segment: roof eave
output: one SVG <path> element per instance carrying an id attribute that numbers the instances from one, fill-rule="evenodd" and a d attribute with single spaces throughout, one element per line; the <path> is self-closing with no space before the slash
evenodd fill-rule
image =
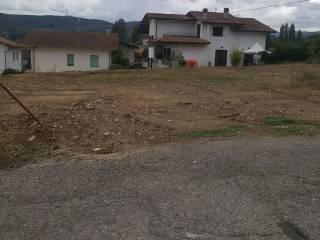
<path id="1" fill-rule="evenodd" d="M 244 23 L 236 22 L 224 22 L 212 20 L 199 20 L 200 22 L 205 23 L 219 24 L 230 25 L 238 25 L 242 26 L 240 25 L 245 25 Z"/>
<path id="2" fill-rule="evenodd" d="M 157 43 L 170 44 L 176 44 L 191 45 L 207 45 L 211 43 L 209 42 L 196 42 L 198 43 L 191 42 L 187 42 L 171 41 L 163 41 L 159 40 L 157 41 L 153 41 L 153 43 Z"/>
<path id="3" fill-rule="evenodd" d="M 83 48 L 85 47 L 68 46 L 56 46 L 48 45 L 36 44 L 38 45 L 33 45 L 26 48 L 44 48 L 61 49 L 66 49 L 75 50 L 79 49 L 92 50 L 100 51 L 111 50 L 117 50 L 118 48 L 118 46 L 107 47 L 103 48 L 93 47 L 89 47 Z"/>
<path id="4" fill-rule="evenodd" d="M 240 30 L 234 30 L 232 31 L 239 32 L 253 32 L 268 33 L 277 33 L 277 31 L 273 30 L 244 30 L 238 29 Z"/>

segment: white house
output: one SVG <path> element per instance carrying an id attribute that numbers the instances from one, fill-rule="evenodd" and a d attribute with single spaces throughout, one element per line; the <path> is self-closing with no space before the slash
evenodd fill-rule
<path id="1" fill-rule="evenodd" d="M 52 72 L 75 71 L 85 71 L 108 70 L 111 65 L 111 51 L 117 49 L 118 45 L 118 40 L 117 35 L 108 33 L 88 32 L 66 32 L 42 30 L 35 30 L 27 33 L 24 43 L 31 47 L 30 55 L 31 65 L 31 70 L 34 72 Z"/>
<path id="2" fill-rule="evenodd" d="M 174 60 L 178 55 L 182 55 L 185 60 L 192 60 L 197 62 L 199 66 L 231 66 L 231 60 L 230 53 L 234 50 L 239 50 L 244 53 L 243 64 L 248 65 L 252 59 L 253 52 L 252 48 L 265 50 L 267 34 L 275 31 L 274 30 L 255 19 L 251 18 L 241 18 L 231 15 L 228 8 L 225 8 L 223 13 L 213 12 L 208 12 L 208 8 L 201 11 L 192 11 L 184 15 L 175 14 L 147 13 L 141 23 L 139 29 L 140 33 L 149 34 L 148 63 L 149 67 L 155 67 Z"/>
<path id="3" fill-rule="evenodd" d="M 23 69 L 23 59 L 22 54 L 23 56 L 23 49 L 27 47 L 23 45 L 12 41 L 5 38 L 0 37 L 0 74 L 6 69 L 12 69 L 18 71 L 22 71 Z"/>

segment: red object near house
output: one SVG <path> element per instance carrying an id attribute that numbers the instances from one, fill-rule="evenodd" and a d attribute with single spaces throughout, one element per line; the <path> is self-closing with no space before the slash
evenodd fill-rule
<path id="1" fill-rule="evenodd" d="M 198 66 L 198 62 L 195 60 L 185 60 L 186 64 L 186 66 L 192 68 L 196 68 Z"/>

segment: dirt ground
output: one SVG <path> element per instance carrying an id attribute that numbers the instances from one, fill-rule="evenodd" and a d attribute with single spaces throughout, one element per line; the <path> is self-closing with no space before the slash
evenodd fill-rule
<path id="1" fill-rule="evenodd" d="M 0 88 L 0 159 L 15 159 L 31 149 L 37 150 L 40 146 L 50 150 L 58 148 L 78 153 L 108 153 L 137 148 L 185 139 L 190 131 L 217 129 L 237 124 L 245 124 L 248 128 L 244 135 L 267 135 L 272 133 L 261 124 L 266 116 L 289 116 L 315 120 L 320 120 L 320 65 L 289 64 L 287 65 L 272 65 L 242 68 L 215 68 L 152 70 L 120 70 L 101 73 L 72 73 L 28 74 L 1 76 L 0 80 L 35 114 L 48 129 L 44 134 L 38 125 Z"/>

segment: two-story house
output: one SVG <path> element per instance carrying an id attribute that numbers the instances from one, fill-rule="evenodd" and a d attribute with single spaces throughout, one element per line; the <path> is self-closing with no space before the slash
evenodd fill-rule
<path id="1" fill-rule="evenodd" d="M 202 11 L 192 11 L 184 15 L 175 14 L 147 13 L 141 23 L 139 29 L 140 33 L 149 34 L 148 67 L 155 67 L 159 65 L 175 59 L 178 55 L 182 55 L 185 60 L 195 60 L 199 66 L 231 66 L 231 60 L 230 53 L 235 49 L 239 50 L 244 53 L 249 52 L 251 56 L 254 50 L 261 51 L 265 50 L 267 33 L 276 32 L 269 27 L 255 19 L 251 18 L 241 18 L 231 15 L 228 8 L 225 8 L 223 13 L 213 12 L 209 12 L 207 8 Z M 244 56 L 245 62 L 249 59 Z"/>

